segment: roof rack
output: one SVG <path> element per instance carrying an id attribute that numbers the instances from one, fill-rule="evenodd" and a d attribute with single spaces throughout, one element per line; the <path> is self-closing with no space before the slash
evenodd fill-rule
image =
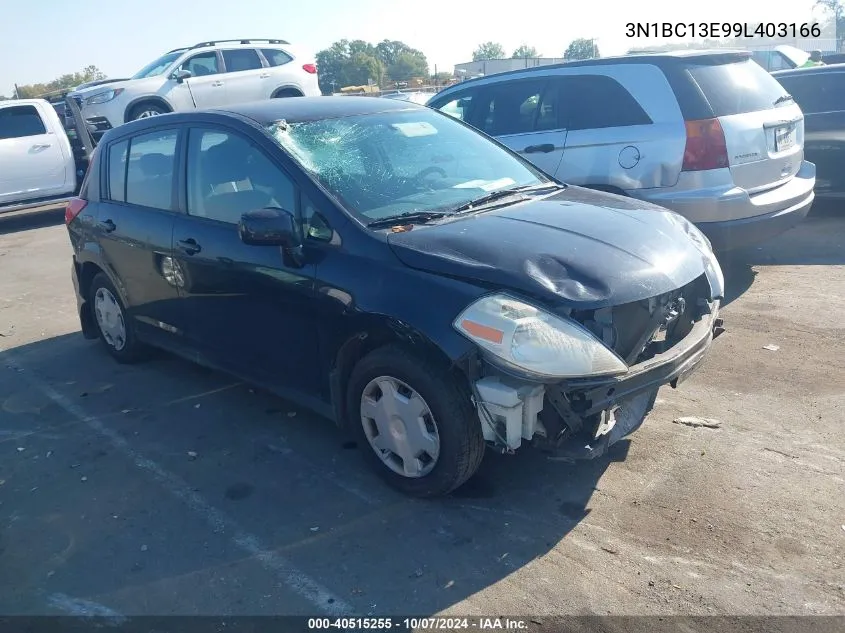
<path id="1" fill-rule="evenodd" d="M 200 42 L 191 47 L 193 49 L 198 48 L 215 46 L 222 43 L 229 43 L 236 42 L 242 44 L 250 44 L 260 42 L 274 44 L 290 45 L 290 42 L 281 39 L 259 38 L 250 38 L 248 39 L 229 39 L 209 41 Z"/>

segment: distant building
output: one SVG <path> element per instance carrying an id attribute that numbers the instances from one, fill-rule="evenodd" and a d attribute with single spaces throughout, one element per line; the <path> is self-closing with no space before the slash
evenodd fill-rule
<path id="1" fill-rule="evenodd" d="M 510 71 L 565 62 L 565 58 L 511 58 L 505 59 L 486 60 L 469 62 L 454 65 L 454 73 L 456 77 L 464 79 L 478 76 L 495 74 Z"/>

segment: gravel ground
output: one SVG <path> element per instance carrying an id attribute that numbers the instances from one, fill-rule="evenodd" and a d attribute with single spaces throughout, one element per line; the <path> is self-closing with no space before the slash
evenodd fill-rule
<path id="1" fill-rule="evenodd" d="M 451 498 L 434 501 L 410 500 L 384 487 L 329 422 L 233 379 L 164 355 L 139 366 L 120 366 L 80 333 L 70 275 L 71 250 L 59 214 L 5 216 L 0 226 L 0 614 L 116 613 L 129 615 L 212 614 L 508 614 L 541 617 L 559 614 L 676 615 L 740 614 L 845 615 L 845 353 L 845 211 L 833 208 L 814 212 L 804 224 L 763 247 L 736 254 L 725 265 L 730 299 L 723 312 L 727 329 L 703 367 L 677 390 L 665 388 L 646 424 L 607 459 L 574 465 L 553 462 L 527 449 L 512 457 L 488 455 L 478 476 Z M 682 416 L 713 418 L 715 428 L 674 423 Z"/>

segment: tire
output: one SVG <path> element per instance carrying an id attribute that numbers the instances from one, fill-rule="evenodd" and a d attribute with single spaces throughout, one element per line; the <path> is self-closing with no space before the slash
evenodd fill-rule
<path id="1" fill-rule="evenodd" d="M 387 346 L 373 351 L 358 362 L 351 373 L 347 390 L 347 408 L 351 429 L 370 464 L 387 483 L 406 494 L 418 497 L 433 497 L 445 495 L 462 485 L 478 470 L 485 452 L 485 445 L 480 422 L 470 398 L 469 392 L 454 381 L 438 366 L 394 346 Z M 420 417 L 420 428 L 435 428 L 438 446 L 436 459 L 428 461 L 431 456 L 410 460 L 419 466 L 424 458 L 427 462 L 417 476 L 401 474 L 393 468 L 402 468 L 398 454 L 380 451 L 372 445 L 370 437 L 376 428 L 375 418 L 365 419 L 363 410 L 366 406 L 364 397 L 371 394 L 374 387 L 377 399 L 385 396 L 375 381 L 386 378 L 401 383 L 422 400 L 429 413 Z M 386 436 L 388 442 L 396 436 L 392 429 Z M 371 396 L 368 400 L 371 411 L 374 401 Z"/>
<path id="2" fill-rule="evenodd" d="M 126 311 L 119 294 L 110 280 L 104 273 L 100 272 L 93 278 L 89 291 L 89 299 L 92 311 L 99 335 L 101 341 L 111 355 L 120 363 L 131 363 L 136 362 L 144 357 L 146 349 L 137 339 L 132 321 L 126 317 Z M 123 330 L 123 336 L 117 335 L 115 327 L 109 328 L 108 323 L 115 324 L 118 319 L 122 322 Z M 98 310 L 98 301 L 102 301 L 101 306 Z"/>
<path id="3" fill-rule="evenodd" d="M 159 115 L 165 114 L 169 112 L 167 109 L 160 105 L 153 103 L 147 102 L 145 103 L 140 103 L 132 107 L 128 117 L 127 122 Z"/>

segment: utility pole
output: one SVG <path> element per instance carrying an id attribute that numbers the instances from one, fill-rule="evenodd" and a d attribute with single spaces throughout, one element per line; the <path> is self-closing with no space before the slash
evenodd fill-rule
<path id="1" fill-rule="evenodd" d="M 15 88 L 15 92 L 14 99 L 16 99 L 16 100 L 21 98 L 20 95 L 19 89 L 17 84 L 15 82 L 14 86 Z"/>

